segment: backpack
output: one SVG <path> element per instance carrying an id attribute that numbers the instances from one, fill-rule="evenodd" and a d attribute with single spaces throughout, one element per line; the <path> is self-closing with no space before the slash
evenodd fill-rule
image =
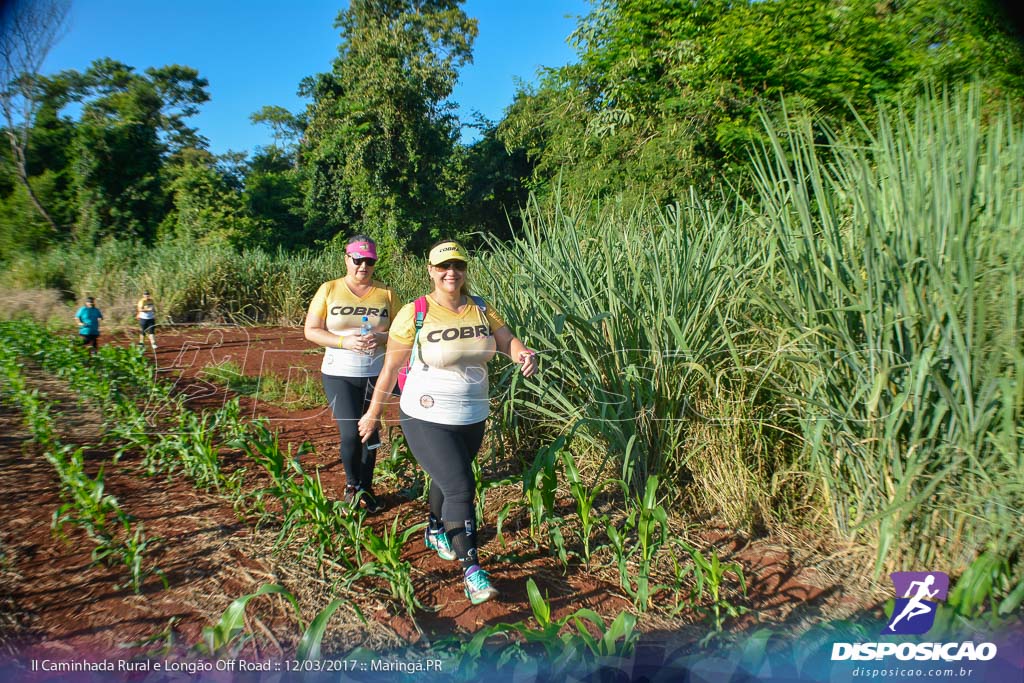
<path id="1" fill-rule="evenodd" d="M 409 361 L 407 365 L 399 370 L 398 381 L 399 391 L 404 390 L 407 375 L 416 359 L 417 355 L 418 341 L 419 334 L 424 322 L 428 307 L 428 302 L 426 296 L 421 296 L 414 301 L 415 321 L 415 334 Z M 481 313 L 486 315 L 487 308 L 483 298 L 476 295 L 469 295 L 469 297 L 478 307 Z"/>

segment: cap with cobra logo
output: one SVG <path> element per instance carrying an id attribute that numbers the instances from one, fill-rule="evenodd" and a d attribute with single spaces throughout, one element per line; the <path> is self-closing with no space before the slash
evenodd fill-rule
<path id="1" fill-rule="evenodd" d="M 449 261 L 459 261 L 468 262 L 468 257 L 464 249 L 457 243 L 453 241 L 448 241 L 437 245 L 429 252 L 428 261 L 431 265 L 437 265 Z"/>

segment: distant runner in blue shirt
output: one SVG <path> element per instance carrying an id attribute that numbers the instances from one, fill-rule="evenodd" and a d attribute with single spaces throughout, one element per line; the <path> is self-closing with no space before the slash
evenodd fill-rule
<path id="1" fill-rule="evenodd" d="M 82 338 L 84 345 L 91 346 L 90 353 L 95 353 L 97 349 L 97 340 L 99 336 L 99 321 L 103 319 L 102 314 L 99 309 L 95 307 L 95 301 L 93 297 L 87 297 L 85 301 L 85 305 L 78 310 L 75 317 L 80 326 L 79 333 Z"/>

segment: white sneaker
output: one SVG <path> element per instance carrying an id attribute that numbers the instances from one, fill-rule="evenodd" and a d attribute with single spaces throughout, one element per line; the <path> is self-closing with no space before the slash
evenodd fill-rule
<path id="1" fill-rule="evenodd" d="M 474 572 L 464 578 L 465 589 L 465 593 L 473 605 L 478 605 L 494 598 L 498 595 L 498 591 L 490 584 L 488 573 L 478 567 Z"/>
<path id="2" fill-rule="evenodd" d="M 449 561 L 457 559 L 455 552 L 453 551 L 446 535 L 443 531 L 439 533 L 431 533 L 429 529 L 425 533 L 425 546 L 429 549 L 435 551 L 440 558 Z"/>

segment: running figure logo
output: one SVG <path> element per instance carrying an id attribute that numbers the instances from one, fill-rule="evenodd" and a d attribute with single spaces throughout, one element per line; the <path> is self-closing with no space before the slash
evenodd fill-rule
<path id="1" fill-rule="evenodd" d="M 888 634 L 924 634 L 933 626 L 938 603 L 945 600 L 948 592 L 949 578 L 947 574 L 940 572 L 896 572 L 891 575 L 897 595 L 891 618 L 883 633 Z"/>

